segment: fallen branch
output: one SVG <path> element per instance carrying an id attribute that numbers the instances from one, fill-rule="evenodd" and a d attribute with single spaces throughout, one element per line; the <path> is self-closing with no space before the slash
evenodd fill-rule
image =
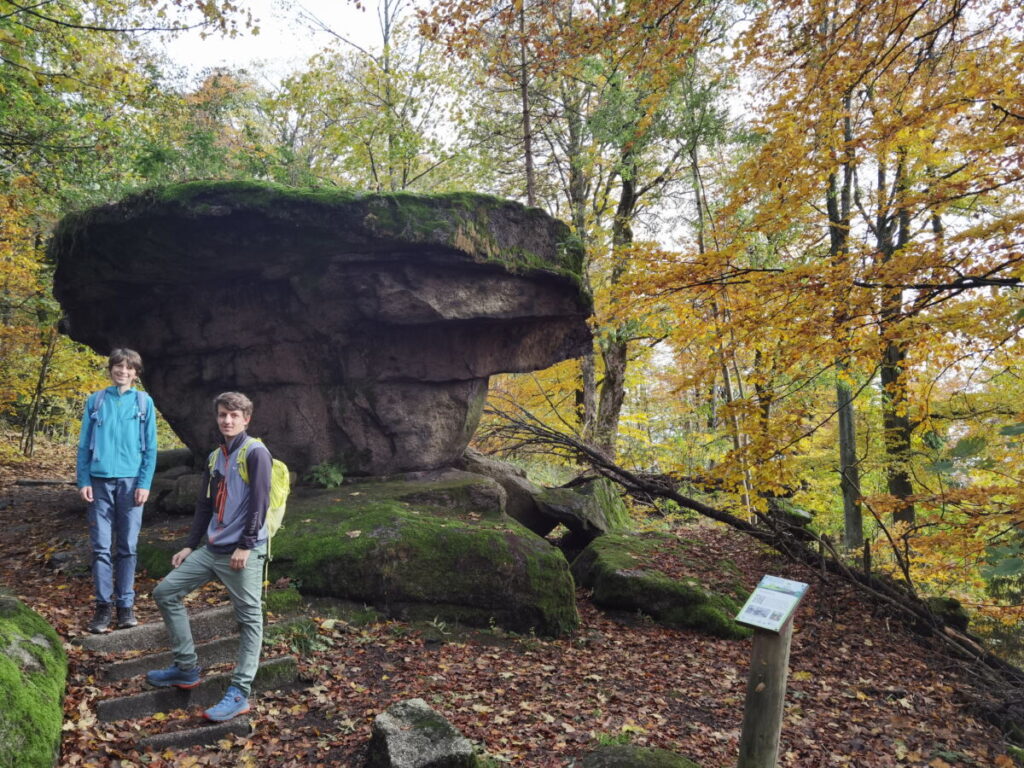
<path id="1" fill-rule="evenodd" d="M 975 673 L 983 674 L 990 684 L 1008 686 L 1017 691 L 1024 689 L 1024 671 L 983 648 L 978 641 L 948 625 L 933 613 L 924 601 L 907 586 L 852 568 L 844 562 L 827 538 L 775 516 L 758 512 L 754 523 L 680 493 L 677 481 L 670 476 L 633 472 L 619 465 L 602 451 L 588 443 L 579 436 L 550 428 L 522 406 L 510 400 L 493 397 L 484 412 L 492 418 L 490 425 L 481 430 L 481 437 L 499 440 L 511 450 L 541 451 L 574 459 L 590 466 L 594 471 L 620 485 L 631 495 L 668 499 L 680 506 L 727 525 L 771 547 L 794 562 L 805 564 L 822 573 L 832 573 L 853 585 L 876 602 L 894 609 L 913 622 L 919 630 L 941 642 L 959 657 L 970 662 Z"/>

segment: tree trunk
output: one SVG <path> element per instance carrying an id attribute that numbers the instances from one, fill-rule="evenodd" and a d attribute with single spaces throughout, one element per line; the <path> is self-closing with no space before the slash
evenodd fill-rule
<path id="1" fill-rule="evenodd" d="M 913 524 L 915 519 L 915 507 L 909 499 L 914 494 L 910 471 L 911 442 L 913 427 L 907 410 L 906 385 L 904 380 L 907 352 L 903 341 L 894 337 L 895 327 L 903 317 L 903 291 L 898 288 L 883 290 L 880 317 L 880 332 L 885 340 L 880 368 L 884 442 L 886 454 L 887 491 L 899 502 L 893 513 L 893 521 Z M 879 250 L 883 263 L 891 259 L 896 252 L 907 245 L 910 239 L 910 216 L 905 206 L 906 186 L 904 161 L 900 150 L 896 171 L 895 187 L 896 191 L 895 216 L 880 217 L 878 228 Z M 883 165 L 879 171 L 881 180 L 885 173 Z"/>
<path id="2" fill-rule="evenodd" d="M 858 457 L 856 451 L 856 424 L 852 390 L 843 379 L 847 369 L 843 360 L 849 352 L 846 305 L 837 307 L 834 317 L 836 332 L 843 341 L 843 349 L 838 353 L 836 363 L 836 389 L 839 432 L 839 454 L 840 486 L 844 510 L 844 546 L 848 551 L 863 546 L 863 525 Z M 844 94 L 846 113 L 843 121 L 844 151 L 842 186 L 837 189 L 836 174 L 830 174 L 827 195 L 830 242 L 830 259 L 833 265 L 844 263 L 848 256 L 847 248 L 851 217 L 854 168 L 852 122 L 849 116 L 851 107 L 851 92 Z"/>
<path id="3" fill-rule="evenodd" d="M 607 331 L 601 343 L 601 352 L 604 365 L 604 377 L 601 383 L 595 429 L 595 444 L 611 458 L 615 458 L 615 448 L 621 411 L 625 396 L 625 381 L 628 362 L 628 340 L 622 326 L 618 326 Z M 612 225 L 613 264 L 610 281 L 614 287 L 621 279 L 627 269 L 626 258 L 622 252 L 633 243 L 632 221 L 637 203 L 637 192 L 635 184 L 636 169 L 634 159 L 627 149 L 621 158 L 621 191 Z"/>
<path id="4" fill-rule="evenodd" d="M 522 124 L 526 182 L 526 190 L 527 204 L 532 207 L 536 205 L 534 165 L 532 144 L 533 140 L 531 122 L 529 92 L 529 83 L 526 54 L 526 33 L 525 24 L 526 2 L 523 0 L 520 5 L 518 17 L 519 29 L 520 75 L 519 83 L 522 109 Z"/>
<path id="5" fill-rule="evenodd" d="M 858 549 L 864 545 L 858 456 L 856 452 L 856 433 L 852 391 L 841 379 L 844 370 L 842 364 L 837 364 L 838 374 L 836 386 L 839 429 L 840 485 L 844 509 L 844 547 L 848 550 Z"/>
<path id="6" fill-rule="evenodd" d="M 59 337 L 56 328 L 51 327 L 40 363 L 40 367 L 36 385 L 30 403 L 29 413 L 23 427 L 20 443 L 20 448 L 23 455 L 30 458 L 34 452 L 34 442 L 39 422 L 39 415 L 45 390 L 50 365 L 54 355 Z"/>

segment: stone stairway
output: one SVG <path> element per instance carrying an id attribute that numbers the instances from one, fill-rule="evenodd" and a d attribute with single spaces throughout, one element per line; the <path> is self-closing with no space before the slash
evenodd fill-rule
<path id="1" fill-rule="evenodd" d="M 128 720 L 134 722 L 161 713 L 186 710 L 189 716 L 171 723 L 172 730 L 146 735 L 138 741 L 139 751 L 185 748 L 199 744 L 212 744 L 227 735 L 245 735 L 251 732 L 252 724 L 248 714 L 224 723 L 211 723 L 197 713 L 218 702 L 229 684 L 238 643 L 237 625 L 231 605 L 214 608 L 190 609 L 190 622 L 203 675 L 202 682 L 190 690 L 150 687 L 144 680 L 145 671 L 168 666 L 172 661 L 166 630 L 161 622 L 142 624 L 136 627 L 82 638 L 81 645 L 91 651 L 110 655 L 112 659 L 102 665 L 97 676 L 105 682 L 123 681 L 118 685 L 124 692 L 120 695 L 99 701 L 96 708 L 97 719 L 104 722 Z M 292 656 L 280 656 L 275 658 L 262 658 L 252 689 L 253 697 L 258 698 L 260 692 L 299 687 L 296 658 Z M 226 664 L 222 671 L 209 671 L 213 666 Z"/>

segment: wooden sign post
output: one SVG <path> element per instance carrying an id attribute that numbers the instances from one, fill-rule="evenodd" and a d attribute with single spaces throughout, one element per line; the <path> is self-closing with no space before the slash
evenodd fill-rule
<path id="1" fill-rule="evenodd" d="M 765 575 L 736 618 L 738 622 L 753 626 L 755 630 L 737 768 L 776 768 L 778 757 L 794 613 L 807 588 L 807 584 Z"/>

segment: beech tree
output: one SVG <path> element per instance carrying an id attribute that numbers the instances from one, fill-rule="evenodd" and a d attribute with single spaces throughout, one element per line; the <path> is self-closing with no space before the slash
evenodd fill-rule
<path id="1" fill-rule="evenodd" d="M 598 346 L 601 380 L 598 386 L 595 366 L 586 358 L 581 367 L 582 427 L 589 439 L 611 455 L 615 453 L 631 344 L 647 333 L 643 324 L 624 316 L 615 307 L 618 286 L 629 269 L 638 223 L 668 191 L 687 180 L 692 153 L 708 140 L 713 120 L 690 120 L 696 106 L 722 85 L 707 73 L 706 61 L 723 41 L 724 8 L 716 3 L 656 3 L 640 6 L 629 3 L 491 3 L 480 0 L 453 0 L 436 5 L 423 19 L 423 29 L 463 57 L 479 56 L 487 62 L 493 101 L 518 108 L 515 131 L 506 131 L 508 154 L 521 160 L 517 196 L 536 199 L 556 215 L 566 216 L 589 251 L 588 277 L 598 298 Z M 697 111 L 709 119 L 715 110 Z"/>
<path id="2" fill-rule="evenodd" d="M 891 556 L 906 577 L 984 560 L 987 545 L 1013 537 L 1007 505 L 1018 470 L 1002 466 L 1003 482 L 971 450 L 964 434 L 989 434 L 973 417 L 938 425 L 933 409 L 953 396 L 952 382 L 986 391 L 986 380 L 1019 353 L 1022 209 L 1021 76 L 1020 9 L 1004 3 L 776 3 L 763 8 L 736 46 L 744 53 L 738 63 L 753 81 L 752 102 L 761 139 L 733 174 L 726 198 L 709 223 L 718 235 L 702 252 L 651 252 L 646 276 L 634 281 L 635 294 L 648 301 L 674 301 L 680 323 L 677 337 L 694 334 L 707 306 L 727 307 L 723 321 L 735 357 L 754 390 L 731 407 L 751 441 L 724 458 L 716 477 L 738 489 L 747 470 L 758 499 L 795 483 L 814 435 L 841 416 L 854 421 L 853 404 L 878 419 L 877 427 L 855 444 L 860 457 L 846 455 L 838 467 L 844 478 L 851 466 L 884 477 L 883 488 L 863 490 L 860 498 L 876 529 L 896 545 Z M 938 434 L 952 456 L 938 460 L 923 441 L 925 434 Z M 815 396 L 829 379 L 840 383 L 828 406 Z M 765 431 L 763 406 L 769 399 L 776 414 Z M 990 516 L 975 508 L 982 497 L 993 503 Z M 941 468 L 944 460 L 958 467 L 959 478 Z"/>

